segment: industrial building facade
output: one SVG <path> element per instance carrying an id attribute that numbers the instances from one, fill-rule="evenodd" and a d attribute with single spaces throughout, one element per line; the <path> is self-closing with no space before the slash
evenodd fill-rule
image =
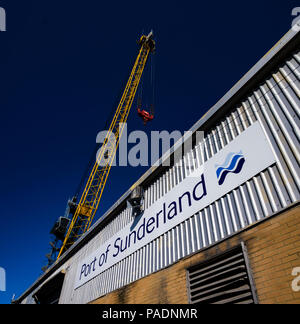
<path id="1" fill-rule="evenodd" d="M 177 144 L 160 159 L 159 165 L 151 168 L 97 221 L 91 229 L 66 252 L 30 287 L 18 298 L 17 303 L 126 303 L 164 304 L 239 303 L 300 303 L 300 246 L 300 32 L 290 30 L 235 86 L 192 127 L 193 134 L 198 130 L 206 132 L 202 142 L 193 142 L 193 149 L 169 167 L 163 166 L 163 162 L 171 157 L 181 144 Z M 135 218 L 127 202 L 133 190 L 138 186 L 143 188 L 143 213 L 139 219 Z"/>

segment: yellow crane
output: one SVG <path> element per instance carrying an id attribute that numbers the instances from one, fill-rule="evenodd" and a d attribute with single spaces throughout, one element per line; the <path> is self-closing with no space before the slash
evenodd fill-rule
<path id="1" fill-rule="evenodd" d="M 113 161 L 118 147 L 119 142 L 133 102 L 146 63 L 150 53 L 153 53 L 155 49 L 155 43 L 152 31 L 147 35 L 142 35 L 139 41 L 140 49 L 124 91 L 110 125 L 109 129 L 102 145 L 97 154 L 95 163 L 86 183 L 86 184 L 76 208 L 59 252 L 57 259 L 81 236 L 88 231 L 90 227 L 99 205 L 111 167 Z"/>

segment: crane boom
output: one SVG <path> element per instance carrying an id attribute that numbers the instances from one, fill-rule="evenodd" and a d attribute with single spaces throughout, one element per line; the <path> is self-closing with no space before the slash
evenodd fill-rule
<path id="1" fill-rule="evenodd" d="M 144 68 L 150 53 L 155 51 L 155 43 L 153 39 L 153 34 L 151 31 L 148 36 L 142 35 L 139 41 L 140 49 L 124 91 L 108 131 L 101 148 L 97 154 L 96 161 L 90 174 L 72 219 L 58 255 L 57 259 L 81 236 L 89 229 L 97 210 L 105 187 L 112 163 L 114 160 L 121 136 L 131 108 Z"/>

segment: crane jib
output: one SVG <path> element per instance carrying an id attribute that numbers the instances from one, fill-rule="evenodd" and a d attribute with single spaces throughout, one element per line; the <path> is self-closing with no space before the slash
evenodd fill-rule
<path id="1" fill-rule="evenodd" d="M 107 137 L 98 153 L 95 163 L 88 179 L 65 237 L 57 259 L 71 246 L 75 243 L 75 241 L 85 233 L 90 227 L 99 205 L 111 167 L 113 161 L 118 147 L 119 142 L 133 102 L 146 63 L 150 53 L 154 53 L 155 47 L 152 31 L 149 35 L 142 35 L 139 41 L 140 49 L 129 78 L 107 133 Z M 116 145 L 110 146 L 111 140 L 110 136 L 115 136 L 114 140 Z M 105 158 L 106 164 L 98 163 Z"/>

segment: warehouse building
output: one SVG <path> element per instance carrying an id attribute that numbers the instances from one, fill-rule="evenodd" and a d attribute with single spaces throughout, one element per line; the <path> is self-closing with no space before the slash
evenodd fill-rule
<path id="1" fill-rule="evenodd" d="M 300 32 L 290 30 L 244 77 L 191 128 L 192 135 L 198 130 L 205 131 L 205 138 L 198 142 L 193 139 L 193 148 L 179 160 L 171 159 L 182 144 L 178 142 L 160 160 L 158 165 L 152 167 L 95 223 L 93 227 L 68 250 L 15 301 L 19 303 L 97 303 L 144 304 L 173 303 L 193 304 L 210 303 L 300 303 L 300 237 L 300 74 Z M 136 217 L 132 206 L 136 201 L 142 205 L 142 212 Z M 168 159 L 174 162 L 169 168 L 162 164 Z"/>

